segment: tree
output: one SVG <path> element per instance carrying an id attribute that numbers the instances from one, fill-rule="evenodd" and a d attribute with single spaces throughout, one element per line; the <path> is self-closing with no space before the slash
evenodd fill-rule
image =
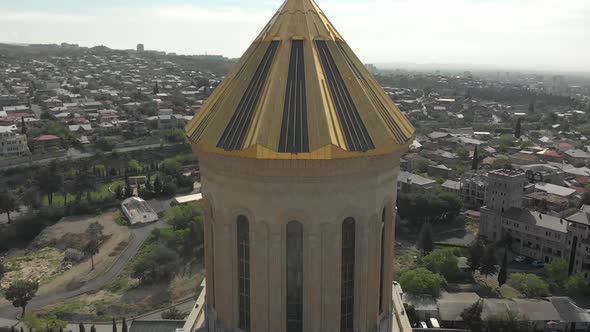
<path id="1" fill-rule="evenodd" d="M 410 304 L 404 303 L 404 309 L 408 318 L 408 319 L 410 322 L 411 326 L 416 326 L 416 323 L 417 325 L 419 321 L 419 317 L 416 310 L 414 306 Z"/>
<path id="2" fill-rule="evenodd" d="M 180 175 L 182 167 L 182 165 L 178 160 L 174 159 L 166 159 L 161 163 L 160 167 L 161 171 L 168 175 L 173 176 L 175 177 Z"/>
<path id="3" fill-rule="evenodd" d="M 91 270 L 94 270 L 95 267 L 94 262 L 94 255 L 98 254 L 99 252 L 99 245 L 97 240 L 95 239 L 90 239 L 84 248 L 84 253 L 91 258 Z"/>
<path id="4" fill-rule="evenodd" d="M 472 163 L 472 170 L 477 171 L 479 168 L 479 160 L 478 151 L 478 147 L 476 144 L 474 151 Z"/>
<path id="5" fill-rule="evenodd" d="M 580 296 L 586 296 L 590 294 L 590 286 L 582 273 L 578 273 L 568 278 L 564 285 L 566 292 L 571 296 L 579 297 Z"/>
<path id="6" fill-rule="evenodd" d="M 45 168 L 41 168 L 36 177 L 36 183 L 39 188 L 43 194 L 47 195 L 48 202 L 51 207 L 53 203 L 53 194 L 60 191 L 63 185 L 63 174 L 59 171 L 58 166 L 55 160 L 50 163 L 49 167 Z"/>
<path id="7" fill-rule="evenodd" d="M 479 272 L 485 276 L 489 276 L 494 274 L 498 272 L 498 264 L 497 259 L 495 253 L 495 247 L 492 245 L 490 245 L 485 248 L 480 264 Z"/>
<path id="8" fill-rule="evenodd" d="M 124 193 L 125 197 L 129 198 L 133 196 L 133 190 L 131 186 L 130 182 L 127 176 L 125 178 L 125 191 Z"/>
<path id="9" fill-rule="evenodd" d="M 509 250 L 505 249 L 503 258 L 502 262 L 498 276 L 498 283 L 500 287 L 504 285 L 507 281 L 508 275 L 508 251 Z"/>
<path id="10" fill-rule="evenodd" d="M 161 317 L 162 319 L 171 320 L 182 320 L 186 318 L 187 314 L 187 313 L 181 311 L 175 307 L 174 307 L 170 309 L 163 312 L 162 311 Z"/>
<path id="11" fill-rule="evenodd" d="M 84 248 L 85 254 L 91 258 L 92 270 L 94 270 L 94 255 L 98 254 L 99 252 L 100 243 L 103 237 L 104 226 L 97 222 L 94 222 L 87 227 L 86 233 L 88 236 L 89 240 Z"/>
<path id="12" fill-rule="evenodd" d="M 469 267 L 472 272 L 473 273 L 478 270 L 480 269 L 482 259 L 484 255 L 485 249 L 485 247 L 481 241 L 477 240 L 472 243 L 472 244 L 469 249 L 468 263 Z"/>
<path id="13" fill-rule="evenodd" d="M 57 331 L 62 329 L 67 326 L 67 323 L 63 321 L 56 318 L 56 316 L 52 315 L 41 317 L 35 314 L 29 313 L 24 316 L 21 320 L 23 324 L 27 326 L 31 331 Z"/>
<path id="14" fill-rule="evenodd" d="M 85 329 L 85 327 L 83 323 L 80 323 L 79 326 L 79 332 L 86 332 Z"/>
<path id="15" fill-rule="evenodd" d="M 22 135 L 26 135 L 27 133 L 27 128 L 25 122 L 25 117 L 21 117 L 21 133 Z"/>
<path id="16" fill-rule="evenodd" d="M 171 196 L 175 195 L 178 189 L 176 184 L 175 181 L 171 180 L 165 182 L 162 188 L 162 194 L 167 196 Z"/>
<path id="17" fill-rule="evenodd" d="M 117 327 L 115 319 L 116 318 L 112 318 L 112 332 L 117 332 Z"/>
<path id="18" fill-rule="evenodd" d="M 3 277 L 6 270 L 6 269 L 3 262 L 1 260 L 0 262 L 0 281 L 1 281 Z"/>
<path id="19" fill-rule="evenodd" d="M 96 329 L 97 328 L 93 325 L 92 324 L 90 331 L 91 332 L 97 332 Z"/>
<path id="20" fill-rule="evenodd" d="M 456 152 L 458 156 L 461 160 L 468 160 L 469 158 L 469 151 L 462 147 L 460 147 Z"/>
<path id="21" fill-rule="evenodd" d="M 434 248 L 434 243 L 432 230 L 432 226 L 430 223 L 427 223 L 423 224 L 419 234 L 417 246 L 422 252 L 425 255 L 431 252 Z"/>
<path id="22" fill-rule="evenodd" d="M 149 177 L 146 179 L 145 188 L 145 189 L 149 191 L 153 191 L 153 187 L 151 179 Z"/>
<path id="23" fill-rule="evenodd" d="M 170 249 L 162 245 L 155 245 L 137 259 L 131 267 L 132 271 L 132 277 L 139 279 L 139 282 L 146 283 L 170 279 L 179 267 L 180 263 L 177 253 Z"/>
<path id="24" fill-rule="evenodd" d="M 34 298 L 38 290 L 39 285 L 38 282 L 29 280 L 16 280 L 6 289 L 4 295 L 6 299 L 12 303 L 14 307 L 18 308 L 22 308 L 21 317 L 24 317 L 26 312 L 26 307 L 30 300 Z"/>
<path id="25" fill-rule="evenodd" d="M 0 214 L 7 214 L 8 222 L 9 223 L 11 223 L 11 219 L 10 214 L 12 212 L 17 212 L 20 210 L 19 203 L 18 199 L 16 197 L 13 193 L 6 191 L 0 193 Z"/>
<path id="26" fill-rule="evenodd" d="M 569 267 L 568 262 L 563 259 L 559 258 L 554 260 L 550 263 L 545 264 L 544 268 L 548 275 L 551 281 L 561 287 L 568 277 Z"/>
<path id="27" fill-rule="evenodd" d="M 533 274 L 518 273 L 514 273 L 511 277 L 509 283 L 510 285 L 525 295 L 525 296 L 534 298 L 548 296 L 549 294 L 549 285 L 537 276 Z"/>
<path id="28" fill-rule="evenodd" d="M 461 313 L 461 317 L 469 329 L 473 332 L 478 332 L 482 331 L 483 322 L 482 317 L 483 305 L 483 301 L 480 300 L 475 303 L 466 309 Z"/>
<path id="29" fill-rule="evenodd" d="M 126 321 L 125 317 L 124 319 L 123 317 L 122 324 L 122 332 L 128 332 L 128 327 Z"/>
<path id="30" fill-rule="evenodd" d="M 171 208 L 166 211 L 163 218 L 166 222 L 172 226 L 174 230 L 184 229 L 188 228 L 191 223 L 200 221 L 201 211 L 200 207 L 197 202 L 185 205 L 178 205 Z"/>
<path id="31" fill-rule="evenodd" d="M 521 124 L 522 118 L 519 117 L 516 123 L 515 130 L 515 137 L 518 139 L 520 139 L 521 135 Z"/>
<path id="32" fill-rule="evenodd" d="M 511 160 L 507 158 L 495 158 L 497 159 L 493 162 L 492 167 L 495 169 L 512 169 L 513 167 Z"/>
<path id="33" fill-rule="evenodd" d="M 433 272 L 441 275 L 447 279 L 451 279 L 457 276 L 460 272 L 458 268 L 458 259 L 456 255 L 455 256 L 456 250 L 453 248 L 446 248 L 444 249 L 438 249 L 434 250 L 429 254 L 423 258 L 422 265 L 429 270 Z"/>
<path id="34" fill-rule="evenodd" d="M 41 207 L 41 203 L 40 190 L 37 186 L 31 183 L 27 183 L 27 187 L 23 193 L 22 192 L 21 200 L 23 204 L 29 207 L 33 210 L 37 210 Z"/>
<path id="35" fill-rule="evenodd" d="M 163 184 L 159 176 L 156 176 L 155 180 L 154 181 L 154 191 L 157 195 L 158 194 L 162 192 Z"/>
<path id="36" fill-rule="evenodd" d="M 445 278 L 426 269 L 422 268 L 411 270 L 407 270 L 402 272 L 399 278 L 400 283 L 405 292 L 416 295 L 430 295 L 434 297 L 438 297 L 442 288 L 447 284 Z"/>
<path id="37" fill-rule="evenodd" d="M 399 193 L 397 202 L 400 218 L 412 221 L 413 225 L 421 226 L 425 223 L 437 224 L 450 222 L 454 221 L 461 211 L 462 203 L 458 196 L 450 193 L 442 192 L 436 194 L 426 193 L 419 193 L 413 194 Z"/>
<path id="38" fill-rule="evenodd" d="M 487 317 L 484 321 L 484 325 L 486 330 L 490 332 L 530 332 L 532 325 L 530 321 L 529 321 L 527 317 L 515 311 L 508 310 L 504 313 L 491 315 Z"/>
<path id="39" fill-rule="evenodd" d="M 417 169 L 419 173 L 426 173 L 428 170 L 429 163 L 428 160 L 424 159 L 421 159 L 417 161 L 416 165 L 416 169 Z"/>
<path id="40" fill-rule="evenodd" d="M 142 171 L 142 167 L 141 166 L 137 160 L 133 159 L 128 162 L 127 168 L 131 174 L 138 174 Z"/>
<path id="41" fill-rule="evenodd" d="M 115 197 L 118 199 L 122 199 L 124 197 L 123 188 L 121 185 L 117 185 L 115 188 Z"/>

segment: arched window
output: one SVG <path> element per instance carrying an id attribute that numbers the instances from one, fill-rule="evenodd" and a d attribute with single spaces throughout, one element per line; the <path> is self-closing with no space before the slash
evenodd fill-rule
<path id="1" fill-rule="evenodd" d="M 380 277 L 379 300 L 379 307 L 380 313 L 383 313 L 384 309 L 383 297 L 384 281 L 384 276 L 385 268 L 384 270 L 385 248 L 385 239 L 387 211 L 385 207 L 382 212 L 381 238 L 381 245 L 380 268 Z"/>
<path id="2" fill-rule="evenodd" d="M 250 331 L 250 263 L 249 240 L 249 220 L 244 216 L 239 216 L 237 219 L 237 235 L 238 279 L 239 301 L 239 328 L 245 331 Z"/>
<path id="3" fill-rule="evenodd" d="M 302 224 L 296 221 L 292 221 L 287 224 L 287 239 L 286 246 L 287 250 L 286 254 L 287 260 L 287 304 L 287 318 L 287 332 L 302 332 L 303 310 L 303 229 Z"/>
<path id="4" fill-rule="evenodd" d="M 355 220 L 352 218 L 346 218 L 342 225 L 342 249 L 341 258 L 342 258 L 341 267 L 341 332 L 353 332 L 354 314 L 354 287 L 355 243 Z"/>

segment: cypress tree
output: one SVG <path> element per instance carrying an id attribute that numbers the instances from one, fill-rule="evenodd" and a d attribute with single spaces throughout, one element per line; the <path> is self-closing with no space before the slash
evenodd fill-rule
<path id="1" fill-rule="evenodd" d="M 424 255 L 426 255 L 430 253 L 434 248 L 434 243 L 432 230 L 432 226 L 430 223 L 427 223 L 423 224 L 420 231 L 417 245 Z"/>
<path id="2" fill-rule="evenodd" d="M 522 118 L 518 118 L 515 129 L 515 136 L 518 140 L 521 136 L 521 122 Z"/>
<path id="3" fill-rule="evenodd" d="M 508 263 L 507 254 L 508 250 L 506 248 L 504 254 L 504 255 L 500 270 L 498 277 L 498 282 L 500 287 L 504 285 L 507 281 L 508 275 L 507 267 Z"/>
<path id="4" fill-rule="evenodd" d="M 117 327 L 115 319 L 113 317 L 112 322 L 112 332 L 117 332 Z"/>
<path id="5" fill-rule="evenodd" d="M 484 254 L 481 261 L 480 273 L 485 276 L 489 276 L 494 274 L 498 272 L 497 265 L 497 260 L 495 254 L 495 247 L 492 245 L 490 245 L 485 248 Z"/>
<path id="6" fill-rule="evenodd" d="M 92 325 L 90 331 L 91 332 L 97 332 L 95 327 L 96 326 Z"/>
<path id="7" fill-rule="evenodd" d="M 25 122 L 25 117 L 21 117 L 21 133 L 24 135 L 28 134 L 27 133 L 27 128 Z"/>
<path id="8" fill-rule="evenodd" d="M 79 332 L 85 332 L 85 327 L 83 323 L 80 323 L 79 326 Z"/>
<path id="9" fill-rule="evenodd" d="M 122 332 L 128 332 L 128 329 L 127 324 L 125 318 L 123 318 L 122 323 Z"/>
<path id="10" fill-rule="evenodd" d="M 478 151 L 478 147 L 476 144 L 474 151 L 473 159 L 472 164 L 472 170 L 476 171 L 478 170 L 479 162 Z"/>

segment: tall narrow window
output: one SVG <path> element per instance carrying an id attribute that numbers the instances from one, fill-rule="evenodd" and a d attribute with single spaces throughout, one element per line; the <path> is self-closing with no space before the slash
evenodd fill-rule
<path id="1" fill-rule="evenodd" d="M 287 332 L 302 332 L 303 310 L 303 228 L 300 222 L 292 221 L 287 224 L 287 250 L 286 254 L 287 260 L 287 326 Z"/>
<path id="2" fill-rule="evenodd" d="M 239 216 L 237 220 L 237 243 L 238 265 L 239 311 L 239 328 L 245 331 L 250 331 L 250 264 L 249 241 L 249 220 L 244 216 Z"/>
<path id="3" fill-rule="evenodd" d="M 355 248 L 355 220 L 351 218 L 344 219 L 342 226 L 342 248 L 341 281 L 341 332 L 353 332 L 354 314 L 354 282 Z"/>
<path id="4" fill-rule="evenodd" d="M 384 208 L 382 214 L 382 223 L 381 227 L 382 229 L 381 234 L 381 238 L 380 273 L 380 277 L 379 300 L 379 308 L 381 314 L 384 310 L 383 299 L 384 279 L 384 275 L 385 269 L 384 271 L 385 247 L 385 243 L 386 221 L 386 208 Z"/>

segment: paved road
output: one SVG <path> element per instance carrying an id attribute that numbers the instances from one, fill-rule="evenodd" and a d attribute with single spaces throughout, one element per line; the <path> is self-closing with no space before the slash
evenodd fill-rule
<path id="1" fill-rule="evenodd" d="M 131 230 L 133 237 L 125 251 L 119 257 L 108 271 L 84 284 L 81 288 L 75 290 L 52 294 L 36 298 L 31 301 L 27 307 L 28 310 L 39 308 L 56 303 L 90 292 L 94 292 L 99 290 L 110 283 L 120 274 L 130 261 L 137 253 L 154 228 L 161 228 L 165 226 L 163 220 L 156 223 L 132 228 Z M 0 307 L 0 317 L 11 319 L 15 318 L 20 312 L 20 310 L 10 305 Z"/>

